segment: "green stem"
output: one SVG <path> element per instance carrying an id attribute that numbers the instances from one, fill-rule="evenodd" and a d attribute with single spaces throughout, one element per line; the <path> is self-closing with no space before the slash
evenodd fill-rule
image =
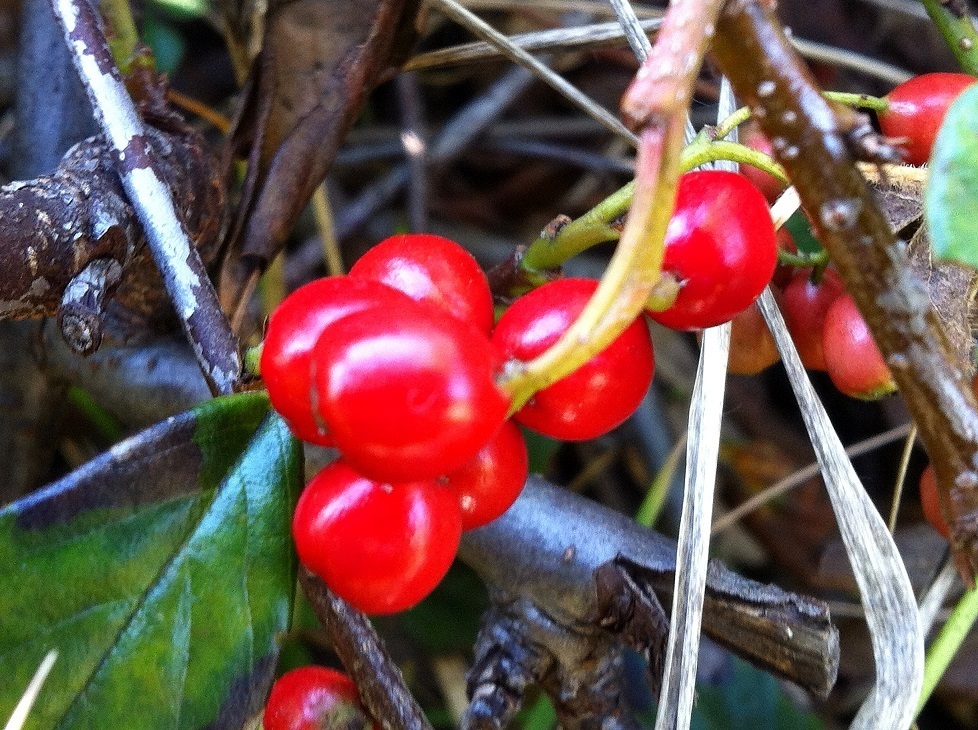
<path id="1" fill-rule="evenodd" d="M 968 74 L 978 76 L 978 32 L 973 24 L 966 2 L 951 2 L 943 3 L 938 0 L 922 0 L 928 13 L 961 67 Z"/>
<path id="2" fill-rule="evenodd" d="M 718 140 L 723 139 L 729 135 L 734 128 L 747 121 L 751 115 L 750 109 L 746 106 L 738 109 L 732 114 L 718 124 L 714 129 L 713 138 Z"/>
<path id="3" fill-rule="evenodd" d="M 961 598 L 936 638 L 927 651 L 925 665 L 923 686 L 917 708 L 918 715 L 927 701 L 978 617 L 978 589 L 973 589 L 966 592 Z"/>
<path id="4" fill-rule="evenodd" d="M 829 91 L 823 91 L 823 96 L 827 99 L 855 108 L 863 108 L 872 109 L 879 112 L 887 110 L 889 102 L 885 97 L 876 97 L 865 94 Z"/>
<path id="5" fill-rule="evenodd" d="M 261 376 L 260 361 L 264 345 L 264 341 L 256 345 L 246 349 L 243 358 L 243 372 L 248 375 Z"/>
<path id="6" fill-rule="evenodd" d="M 778 264 L 802 268 L 820 266 L 827 264 L 829 259 L 828 254 L 824 249 L 814 253 L 793 253 L 780 249 L 778 250 Z"/>
<path id="7" fill-rule="evenodd" d="M 137 57 L 137 48 L 139 44 L 139 37 L 128 0 L 102 0 L 99 7 L 111 31 L 108 35 L 108 42 L 114 59 L 124 77 L 129 74 L 133 62 Z"/>
<path id="8" fill-rule="evenodd" d="M 582 216 L 565 225 L 554 236 L 542 235 L 528 248 L 519 264 L 526 279 L 531 283 L 539 285 L 550 279 L 542 273 L 558 267 L 565 261 L 598 244 L 618 240 L 621 234 L 621 222 L 631 206 L 635 185 L 634 180 L 611 194 Z M 726 160 L 754 166 L 788 184 L 788 179 L 782 167 L 766 154 L 740 144 L 721 140 L 711 141 L 705 136 L 699 136 L 685 148 L 680 155 L 680 171 L 686 172 L 707 163 L 719 160 Z M 726 128 L 726 122 L 742 116 L 739 110 L 721 125 Z M 724 134 L 742 121 L 742 119 L 725 130 Z"/>

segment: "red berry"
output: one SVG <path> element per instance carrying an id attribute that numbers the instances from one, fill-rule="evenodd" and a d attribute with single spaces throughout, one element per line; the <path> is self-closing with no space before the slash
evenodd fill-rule
<path id="1" fill-rule="evenodd" d="M 950 529 L 944 517 L 940 507 L 938 488 L 935 473 L 931 465 L 927 465 L 920 478 L 919 489 L 924 514 L 929 523 L 947 540 L 950 535 Z"/>
<path id="2" fill-rule="evenodd" d="M 494 322 L 493 301 L 486 278 L 474 257 L 454 241 L 432 234 L 402 234 L 384 240 L 365 253 L 351 268 L 349 275 L 354 278 L 374 280 L 401 291 L 413 299 L 439 307 L 453 316 L 470 323 L 488 335 Z"/>
<path id="3" fill-rule="evenodd" d="M 341 460 L 327 466 L 312 479 L 300 497 L 293 519 L 293 534 L 299 558 L 308 569 L 322 578 L 331 590 L 362 611 L 372 614 L 390 614 L 412 607 L 430 593 L 448 571 L 458 548 L 461 532 L 461 515 L 457 497 L 450 489 L 434 480 L 390 484 L 367 479 Z"/>
<path id="4" fill-rule="evenodd" d="M 347 675 L 332 669 L 316 666 L 307 666 L 290 671 L 277 680 L 273 686 L 267 702 L 262 722 L 264 730 L 322 730 L 328 728 L 346 728 L 353 730 L 370 728 L 372 724 L 362 707 L 356 686 Z"/>
<path id="5" fill-rule="evenodd" d="M 396 307 L 408 299 L 402 294 L 376 282 L 352 280 L 346 277 L 330 277 L 314 281 L 297 289 L 284 300 L 270 317 L 261 356 L 261 371 L 273 406 L 289 424 L 296 436 L 305 441 L 326 446 L 333 445 L 332 439 L 314 417 L 310 401 L 311 384 L 310 373 L 310 356 L 315 343 L 328 326 L 350 314 L 373 306 Z"/>
<path id="6" fill-rule="evenodd" d="M 433 478 L 453 470 L 472 458 L 489 440 L 504 422 L 509 400 L 495 386 L 494 376 L 500 361 L 488 338 L 470 325 L 423 305 L 407 301 L 395 309 L 374 308 L 351 315 L 334 324 L 321 335 L 313 354 L 313 381 L 316 406 L 346 460 L 365 476 L 383 481 L 399 482 Z"/>
<path id="7" fill-rule="evenodd" d="M 976 81 L 975 77 L 962 73 L 928 73 L 913 78 L 895 87 L 887 96 L 888 107 L 877 114 L 881 130 L 887 137 L 904 139 L 904 148 L 906 152 L 906 163 L 921 165 L 927 162 L 938 131 L 950 105 L 965 89 Z"/>
<path id="8" fill-rule="evenodd" d="M 647 391 L 654 372 L 654 355 L 646 322 L 641 317 L 634 322 L 608 347 L 575 372 L 537 393 L 514 417 L 517 421 L 542 434 L 561 440 L 586 440 L 602 435 L 621 423 L 635 410 Z M 506 357 L 524 361 L 534 358 L 552 345 L 571 326 L 597 288 L 597 281 L 571 278 L 548 283 L 516 300 L 500 319 L 493 334 L 493 340 Z"/>
<path id="9" fill-rule="evenodd" d="M 786 186 L 781 180 L 767 172 L 747 164 L 741 164 L 740 173 L 746 177 L 764 196 L 768 202 L 774 202 L 784 190 Z M 748 125 L 741 137 L 741 143 L 768 156 L 772 156 L 773 152 L 770 141 L 756 125 Z"/>
<path id="10" fill-rule="evenodd" d="M 826 370 L 826 358 L 823 347 L 823 336 L 825 317 L 830 306 L 846 289 L 835 269 L 826 269 L 817 283 L 811 280 L 811 271 L 807 269 L 800 269 L 795 271 L 792 277 L 783 290 L 783 313 L 787 327 L 804 366 L 812 370 Z"/>
<path id="11" fill-rule="evenodd" d="M 507 421 L 492 440 L 471 459 L 461 467 L 446 475 L 446 484 L 457 494 L 462 513 L 462 529 L 467 530 L 487 524 L 504 513 L 518 497 L 525 483 L 528 472 L 528 456 L 525 441 L 519 428 L 511 421 Z"/>
<path id="12" fill-rule="evenodd" d="M 764 196 L 740 174 L 724 171 L 696 171 L 680 176 L 675 208 L 666 233 L 663 271 L 677 278 L 681 287 L 675 303 L 663 312 L 648 312 L 650 318 L 670 328 L 682 330 L 702 329 L 729 321 L 749 306 L 770 282 L 777 262 L 777 240 L 774 226 Z"/>
<path id="13" fill-rule="evenodd" d="M 832 304 L 825 316 L 823 336 L 823 346 L 828 374 L 836 387 L 845 394 L 862 399 L 873 399 L 892 392 L 896 387 L 891 374 L 865 322 L 850 295 L 842 294 Z"/>
<path id="14" fill-rule="evenodd" d="M 728 364 L 728 372 L 739 375 L 754 375 L 764 370 L 780 360 L 780 354 L 756 301 L 731 321 L 731 335 Z M 780 307 L 781 301 L 780 292 L 771 288 Z"/>

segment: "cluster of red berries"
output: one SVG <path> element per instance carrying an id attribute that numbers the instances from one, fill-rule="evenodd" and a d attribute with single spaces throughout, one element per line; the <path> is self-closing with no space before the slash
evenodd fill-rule
<path id="1" fill-rule="evenodd" d="M 846 291 L 840 277 L 834 269 L 815 270 L 801 267 L 776 278 L 784 287 L 771 286 L 802 362 L 807 369 L 827 372 L 836 388 L 850 396 L 865 399 L 876 399 L 891 392 L 896 388 L 891 373 L 853 299 Z M 752 375 L 779 361 L 780 355 L 757 307 L 753 306 L 733 320 L 729 370 L 735 374 Z"/>
<path id="2" fill-rule="evenodd" d="M 432 590 L 452 564 L 462 531 L 485 524 L 503 513 L 519 495 L 527 473 L 526 446 L 515 422 L 559 440 L 592 440 L 619 425 L 635 411 L 651 383 L 655 357 L 647 323 L 639 316 L 611 344 L 570 375 L 539 391 L 507 421 L 510 399 L 495 385 L 506 363 L 528 361 L 544 352 L 568 330 L 597 289 L 598 281 L 569 278 L 550 282 L 516 299 L 493 327 L 493 304 L 486 278 L 471 255 L 453 241 L 430 235 L 402 235 L 380 243 L 358 261 L 347 276 L 322 279 L 303 286 L 287 298 L 270 318 L 260 365 L 272 404 L 301 440 L 337 448 L 342 456 L 315 476 L 301 496 L 292 523 L 299 558 L 336 593 L 367 613 L 391 613 L 413 606 Z M 731 172 L 692 172 L 680 178 L 674 215 L 667 232 L 663 272 L 675 281 L 678 294 L 670 307 L 648 316 L 676 329 L 698 329 L 728 321 L 755 300 L 770 279 L 776 265 L 777 241 L 765 200 L 744 178 Z"/>
<path id="3" fill-rule="evenodd" d="M 363 707 L 355 684 L 347 675 L 335 670 L 318 666 L 306 666 L 287 672 L 275 682 L 268 698 L 262 720 L 263 730 L 322 730 L 326 728 L 344 728 L 348 730 L 375 730 L 378 726 L 372 722 Z"/>

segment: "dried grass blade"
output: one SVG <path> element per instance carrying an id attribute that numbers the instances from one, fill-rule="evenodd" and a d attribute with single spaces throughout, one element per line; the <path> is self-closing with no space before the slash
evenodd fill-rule
<path id="1" fill-rule="evenodd" d="M 693 706 L 698 653 L 708 558 L 713 501 L 718 457 L 730 332 L 730 323 L 704 331 L 689 419 L 683 508 L 679 531 L 673 604 L 664 675 L 660 694 L 656 730 L 686 730 L 689 726 Z"/>
<path id="2" fill-rule="evenodd" d="M 853 721 L 852 728 L 907 728 L 912 720 L 923 680 L 924 646 L 919 614 L 909 578 L 897 548 L 881 516 L 867 495 L 818 397 L 813 390 L 769 288 L 759 300 L 761 310 L 777 344 L 821 468 L 846 549 L 860 589 L 873 647 L 876 669 L 875 685 Z"/>

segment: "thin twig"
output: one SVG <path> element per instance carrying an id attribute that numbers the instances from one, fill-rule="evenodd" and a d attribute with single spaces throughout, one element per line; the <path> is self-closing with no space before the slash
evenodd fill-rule
<path id="1" fill-rule="evenodd" d="M 332 593 L 320 579 L 304 568 L 300 572 L 300 583 L 305 595 L 328 635 L 335 651 L 356 684 L 362 700 L 373 718 L 384 730 L 431 730 L 431 725 L 407 687 L 400 671 L 388 654 L 378 634 L 366 616 Z"/>
<path id="2" fill-rule="evenodd" d="M 408 202 L 407 206 L 409 226 L 412 231 L 421 232 L 428 230 L 427 220 L 428 196 L 427 155 L 427 144 L 425 137 L 423 114 L 417 75 L 413 73 L 401 73 L 396 79 L 397 95 L 402 116 L 401 143 L 410 168 L 410 179 L 408 187 Z"/>
<path id="3" fill-rule="evenodd" d="M 794 488 L 819 475 L 820 470 L 817 462 L 805 466 L 771 485 L 716 520 L 711 531 L 716 534 L 732 526 L 746 515 L 763 506 Z M 908 435 L 913 428 L 912 424 L 907 423 L 847 447 L 844 452 L 851 458 L 871 451 Z"/>
<path id="4" fill-rule="evenodd" d="M 159 172 L 149 137 L 116 67 L 95 13 L 90 5 L 82 0 L 51 0 L 54 12 L 62 26 L 76 69 L 81 77 L 101 128 L 117 153 L 117 168 L 124 187 L 145 230 L 150 247 L 187 337 L 190 341 L 209 386 L 215 395 L 231 393 L 242 371 L 237 342 L 200 258 L 184 230 L 168 188 Z"/>
<path id="5" fill-rule="evenodd" d="M 585 113 L 599 121 L 611 132 L 637 144 L 637 138 L 610 112 L 592 100 L 558 74 L 527 52 L 510 42 L 508 38 L 459 4 L 453 0 L 428 0 L 428 4 L 436 8 L 471 32 L 497 46 L 503 54 L 513 62 L 529 70 Z"/>
<path id="6" fill-rule="evenodd" d="M 891 534 L 895 532 L 896 524 L 907 472 L 912 451 L 917 435 L 917 430 L 914 426 L 907 435 L 898 468 L 898 472 L 895 481 L 894 488 L 891 500 L 891 508 L 887 522 L 889 530 Z"/>
<path id="7" fill-rule="evenodd" d="M 626 37 L 619 22 L 606 22 L 567 28 L 560 28 L 535 31 L 508 36 L 510 43 L 529 52 L 588 50 L 619 45 Z M 402 68 L 406 71 L 414 71 L 473 63 L 502 56 L 501 51 L 493 44 L 483 41 L 476 41 L 420 54 L 409 60 Z M 661 25 L 661 18 L 649 18 L 639 22 L 643 35 L 654 33 Z"/>

